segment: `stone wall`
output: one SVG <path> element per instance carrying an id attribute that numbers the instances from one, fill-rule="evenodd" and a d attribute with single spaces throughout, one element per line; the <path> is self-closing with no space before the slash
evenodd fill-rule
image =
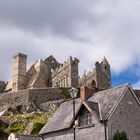
<path id="1" fill-rule="evenodd" d="M 44 64 L 45 63 L 47 67 L 46 66 L 47 76 L 46 83 L 47 87 L 52 87 L 52 74 L 51 69 L 55 70 L 57 68 L 60 66 L 60 62 L 59 64 L 56 59 L 51 55 L 52 56 L 50 56 L 44 60 Z"/>
<path id="2" fill-rule="evenodd" d="M 100 123 L 97 124 L 91 127 L 81 128 L 76 128 L 76 140 L 105 140 L 104 126 Z M 44 140 L 73 140 L 73 130 L 71 129 L 66 129 L 68 130 L 64 130 L 57 132 L 52 133 L 45 135 L 42 136 Z"/>
<path id="3" fill-rule="evenodd" d="M 129 90 L 128 90 L 125 95 L 122 99 L 117 108 L 113 114 L 108 122 L 108 133 L 109 139 L 111 139 L 116 131 L 117 131 L 117 129 L 121 130 L 126 132 L 129 140 L 140 140 L 140 105 L 136 101 L 134 97 L 130 92 Z"/>
<path id="4" fill-rule="evenodd" d="M 30 90 L 20 90 L 22 91 L 15 92 L 5 93 L 0 95 L 0 110 L 1 110 L 11 107 L 11 108 L 15 108 L 20 105 L 25 106 L 27 106 L 28 102 L 28 99 L 29 95 L 28 97 L 29 91 Z"/>
<path id="5" fill-rule="evenodd" d="M 87 72 L 89 73 L 84 73 L 84 74 L 79 80 L 80 87 L 81 86 L 93 87 L 91 88 L 96 87 L 98 89 L 106 89 L 111 87 L 111 77 L 110 66 L 106 59 L 107 58 L 104 58 L 101 63 L 97 62 L 95 64 L 95 68 L 91 71 Z"/>
<path id="6" fill-rule="evenodd" d="M 72 57 L 71 57 L 62 65 L 59 66 L 61 67 L 54 69 L 56 70 L 52 70 L 52 87 L 78 87 L 79 85 L 79 80 L 78 82 L 79 77 L 78 72 L 78 66 L 79 60 L 75 58 L 73 60 Z"/>
<path id="7" fill-rule="evenodd" d="M 43 103 L 50 101 L 54 101 L 62 99 L 64 99 L 64 96 L 62 92 L 62 89 L 56 88 L 47 88 L 43 89 L 33 89 L 31 90 L 30 88 L 29 92 L 29 96 L 28 100 L 29 98 L 28 102 L 32 104 L 33 105 L 34 105 L 39 108 L 41 107 L 39 106 Z M 51 105 L 51 102 L 50 103 Z"/>
<path id="8" fill-rule="evenodd" d="M 50 103 L 51 104 L 52 104 L 51 101 L 55 104 L 54 100 L 55 101 L 57 102 L 55 103 L 60 103 L 56 100 L 65 99 L 64 90 L 65 89 L 55 88 L 45 88 L 43 89 L 32 89 L 22 90 L 15 92 L 8 93 L 2 94 L 0 96 L 0 110 L 11 107 L 12 108 L 16 108 L 18 106 L 22 106 L 23 111 L 24 110 L 33 111 L 37 109 L 40 109 L 40 106 L 41 104 L 49 101 Z M 65 90 L 67 90 L 66 88 Z"/>

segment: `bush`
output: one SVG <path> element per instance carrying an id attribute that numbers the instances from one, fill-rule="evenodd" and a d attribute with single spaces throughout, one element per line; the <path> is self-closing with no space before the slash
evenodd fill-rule
<path id="1" fill-rule="evenodd" d="M 33 128 L 31 134 L 36 135 L 37 135 L 45 124 L 46 123 L 36 122 L 33 124 Z"/>
<path id="2" fill-rule="evenodd" d="M 16 124 L 7 129 L 8 132 L 13 133 L 22 133 L 25 129 L 27 126 L 27 124 L 23 123 L 19 123 L 21 124 Z"/>
<path id="3" fill-rule="evenodd" d="M 118 129 L 117 132 L 114 134 L 113 139 L 114 140 L 128 140 L 127 135 L 125 131 L 120 132 Z"/>

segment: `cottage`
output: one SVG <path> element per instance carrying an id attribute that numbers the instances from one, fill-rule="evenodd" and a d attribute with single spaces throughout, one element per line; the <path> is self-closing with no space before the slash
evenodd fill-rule
<path id="1" fill-rule="evenodd" d="M 72 101 L 69 101 L 62 104 L 61 105 L 57 111 L 40 132 L 40 137 L 41 137 L 45 140 L 72 140 L 73 138 L 73 127 L 75 127 L 76 136 L 76 140 L 111 140 L 114 134 L 117 130 L 125 131 L 126 132 L 129 139 L 130 140 L 140 140 L 140 103 L 131 86 L 132 85 L 126 84 L 128 85 L 124 85 L 117 87 L 112 88 L 98 92 L 92 91 L 86 88 L 82 89 L 81 95 L 81 99 L 76 99 L 75 110 L 75 112 L 76 116 L 74 120 L 72 112 L 73 109 L 72 106 Z"/>

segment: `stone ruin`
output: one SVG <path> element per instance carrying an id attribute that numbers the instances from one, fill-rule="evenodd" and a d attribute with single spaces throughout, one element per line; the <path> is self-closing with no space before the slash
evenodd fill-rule
<path id="1" fill-rule="evenodd" d="M 27 55 L 21 53 L 17 53 L 19 54 L 14 55 L 13 59 L 12 72 L 12 77 L 10 81 L 6 84 L 6 83 L 1 81 L 0 84 L 0 92 L 13 92 L 26 89 L 46 88 L 48 87 L 55 88 L 59 88 L 63 87 L 67 88 L 72 87 L 79 87 L 84 86 L 91 87 L 95 87 L 100 90 L 105 89 L 111 87 L 111 79 L 110 66 L 108 62 L 105 57 L 101 62 L 101 63 L 97 62 L 95 63 L 95 67 L 92 72 L 85 73 L 81 78 L 79 75 L 78 68 L 79 60 L 76 58 L 72 58 L 70 55 L 69 59 L 62 64 L 58 62 L 57 61 L 52 55 L 45 59 L 44 61 L 41 59 L 37 60 L 27 71 Z"/>
<path id="2" fill-rule="evenodd" d="M 46 111 L 55 106 L 60 104 L 64 101 L 70 98 L 68 92 L 71 87 L 80 88 L 78 87 L 85 86 L 90 87 L 100 90 L 106 89 L 111 87 L 111 81 L 110 66 L 108 62 L 105 57 L 100 63 L 96 61 L 95 67 L 92 72 L 85 73 L 81 78 L 79 75 L 79 67 L 78 69 L 79 59 L 70 57 L 63 64 L 58 62 L 52 55 L 44 60 L 41 59 L 37 60 L 27 71 L 27 55 L 19 53 L 14 55 L 13 59 L 12 70 L 12 76 L 11 80 L 6 83 L 2 81 L 0 83 L 0 93 L 1 91 L 0 100 L 0 112 L 7 109 L 12 108 L 12 110 L 16 110 L 20 107 L 19 111 L 24 112 L 31 112 L 40 109 Z"/>

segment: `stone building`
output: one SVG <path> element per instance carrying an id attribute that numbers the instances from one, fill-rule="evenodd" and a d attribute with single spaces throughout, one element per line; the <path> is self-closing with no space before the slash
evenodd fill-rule
<path id="1" fill-rule="evenodd" d="M 26 89 L 36 88 L 57 87 L 78 87 L 82 86 L 95 87 L 100 90 L 106 89 L 110 87 L 111 87 L 111 81 L 110 66 L 106 58 L 103 59 L 101 63 L 97 62 L 96 61 L 95 67 L 92 72 L 88 72 L 87 74 L 84 74 L 80 79 L 78 66 L 79 60 L 76 58 L 73 59 L 70 55 L 69 59 L 62 64 L 58 62 L 57 61 L 52 55 L 45 59 L 44 61 L 40 59 L 38 60 L 27 70 L 27 55 L 21 53 L 17 53 L 19 54 L 14 55 L 13 59 L 12 72 L 12 77 L 11 79 L 6 86 L 5 91 L 5 92 L 16 91 Z"/>
<path id="2" fill-rule="evenodd" d="M 44 60 L 44 64 L 45 63 L 47 67 L 46 66 L 47 75 L 48 75 L 46 80 L 46 84 L 48 87 L 52 87 L 52 70 L 56 70 L 55 69 L 60 67 L 60 65 L 63 65 L 58 62 L 57 61 L 51 54 L 49 57 Z"/>
<path id="3" fill-rule="evenodd" d="M 95 67 L 92 72 L 90 71 L 86 74 L 85 72 L 84 75 L 83 74 L 82 78 L 80 78 L 80 86 L 96 87 L 96 88 L 101 90 L 106 89 L 111 87 L 111 77 L 110 66 L 106 58 L 104 56 L 104 59 L 100 62 L 102 63 L 97 62 L 95 63 Z"/>
<path id="4" fill-rule="evenodd" d="M 78 66 L 79 60 L 76 58 L 75 57 L 73 61 L 72 57 L 68 57 L 70 58 L 66 61 L 65 61 L 63 65 L 60 65 L 60 67 L 55 69 L 56 70 L 52 69 L 52 87 L 78 87 L 79 85 L 78 76 L 79 78 L 78 71 Z"/>
<path id="5" fill-rule="evenodd" d="M 70 57 L 67 62 L 64 62 L 64 64 L 61 64 L 57 62 L 57 61 L 52 55 L 50 56 L 46 59 L 44 61 L 40 59 L 38 60 L 27 70 L 27 55 L 19 53 L 13 57 L 12 76 L 12 78 L 8 83 L 5 89 L 5 92 L 9 92 L 12 91 L 12 92 L 20 90 L 37 88 L 56 87 L 73 87 L 71 86 L 78 87 L 79 85 L 78 76 L 78 65 L 79 61 L 78 59 Z"/>
<path id="6" fill-rule="evenodd" d="M 76 116 L 77 117 L 73 118 L 73 106 L 72 101 L 69 101 L 61 104 L 61 105 L 57 111 L 43 128 L 40 132 L 39 136 L 44 140 L 72 140 L 73 138 L 73 127 L 75 127 L 76 139 L 77 140 L 111 140 L 114 134 L 117 130 L 124 131 L 127 133 L 127 136 L 129 140 L 139 140 L 140 138 L 140 123 L 139 119 L 140 113 L 140 103 L 131 86 L 129 85 L 123 85 L 121 86 L 112 88 L 98 92 L 96 92 L 94 88 L 93 91 L 86 88 L 82 89 L 81 94 L 81 98 L 76 100 L 75 112 Z"/>
<path id="7" fill-rule="evenodd" d="M 62 64 L 58 62 L 57 61 L 52 55 L 47 58 L 43 61 L 42 59 L 37 60 L 27 71 L 27 55 L 21 53 L 17 53 L 19 54 L 14 55 L 13 59 L 12 72 L 12 77 L 11 79 L 6 86 L 5 91 L 6 92 L 12 92 L 20 90 L 37 88 L 41 88 L 52 87 L 52 88 L 57 87 L 78 87 L 82 86 L 95 87 L 100 90 L 106 89 L 111 87 L 111 81 L 110 66 L 106 58 L 103 59 L 101 63 L 97 62 L 96 61 L 95 67 L 93 71 L 83 75 L 80 79 L 78 66 L 79 62 L 80 61 L 76 58 L 72 58 L 70 55 L 69 59 Z"/>

